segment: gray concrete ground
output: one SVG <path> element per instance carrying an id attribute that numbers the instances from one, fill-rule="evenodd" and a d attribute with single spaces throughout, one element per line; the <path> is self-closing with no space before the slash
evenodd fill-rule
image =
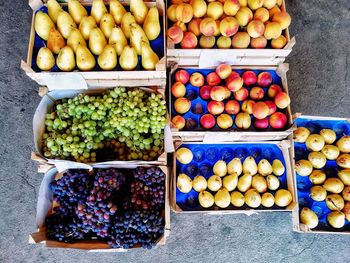
<path id="1" fill-rule="evenodd" d="M 20 60 L 26 57 L 28 38 L 32 12 L 26 1 L 10 1 L 0 0 L 0 69 L 0 139 L 1 143 L 0 154 L 0 262 L 162 262 L 234 262 L 350 262 L 350 236 L 301 234 L 292 232 L 291 214 L 285 213 L 269 213 L 250 216 L 230 215 L 226 216 L 180 215 L 172 214 L 172 232 L 166 246 L 149 251 L 141 250 L 123 254 L 103 253 L 90 253 L 74 250 L 51 249 L 28 244 L 28 234 L 35 231 L 34 219 L 37 194 L 42 175 L 37 173 L 35 163 L 30 160 L 30 153 L 33 148 L 32 129 L 32 116 L 40 99 L 36 92 L 38 85 L 28 79 L 19 67 Z M 297 43 L 288 61 L 290 65 L 288 76 L 293 112 L 302 112 L 306 114 L 348 117 L 350 112 L 349 85 L 350 23 L 350 0 L 338 0 L 334 1 L 320 0 L 298 1 L 286 0 L 288 9 L 293 17 L 291 34 L 296 36 Z"/>

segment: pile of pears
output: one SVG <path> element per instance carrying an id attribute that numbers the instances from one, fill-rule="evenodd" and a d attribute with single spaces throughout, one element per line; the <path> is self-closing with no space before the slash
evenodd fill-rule
<path id="1" fill-rule="evenodd" d="M 50 71 L 56 65 L 62 71 L 73 71 L 76 67 L 82 71 L 90 71 L 94 69 L 96 65 L 96 55 L 98 66 L 103 70 L 112 70 L 116 68 L 119 60 L 120 67 L 124 70 L 134 70 L 138 64 L 138 56 L 141 56 L 141 63 L 144 70 L 154 70 L 159 60 L 158 56 L 152 49 L 150 45 L 150 41 L 154 40 L 159 36 L 161 29 L 158 9 L 155 7 L 148 8 L 142 0 L 130 0 L 130 12 L 117 0 L 111 0 L 109 4 L 109 11 L 102 0 L 93 0 L 90 15 L 84 6 L 77 0 L 68 0 L 68 12 L 63 10 L 60 4 L 55 0 L 48 0 L 47 4 L 48 14 L 41 11 L 36 12 L 34 25 L 35 31 L 43 40 L 47 41 L 45 47 L 40 48 L 36 59 L 36 63 L 39 68 L 44 71 Z M 58 55 L 55 62 L 54 54 Z"/>

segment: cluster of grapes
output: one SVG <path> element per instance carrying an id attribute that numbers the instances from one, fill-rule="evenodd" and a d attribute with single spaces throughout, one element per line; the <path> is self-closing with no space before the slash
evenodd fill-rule
<path id="1" fill-rule="evenodd" d="M 52 113 L 46 115 L 45 125 L 46 131 L 43 135 L 43 152 L 46 157 L 51 158 L 70 159 L 81 162 L 94 162 L 106 157 L 105 151 L 110 150 L 115 154 L 112 159 L 129 160 L 141 159 L 144 160 L 153 160 L 161 154 L 164 137 L 163 132 L 166 122 L 166 103 L 162 95 L 145 91 L 138 88 L 127 89 L 123 87 L 119 87 L 108 91 L 103 95 L 99 96 L 90 96 L 85 94 L 81 94 L 71 99 L 63 99 L 57 103 Z"/>

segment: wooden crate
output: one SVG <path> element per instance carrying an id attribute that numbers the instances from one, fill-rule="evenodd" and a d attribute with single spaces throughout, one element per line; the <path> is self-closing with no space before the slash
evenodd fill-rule
<path id="1" fill-rule="evenodd" d="M 211 141 L 219 141 L 223 142 L 232 141 L 263 141 L 282 140 L 292 133 L 295 128 L 293 124 L 293 119 L 290 104 L 287 108 L 286 115 L 288 119 L 288 129 L 281 131 L 245 131 L 241 130 L 237 131 L 180 131 L 172 126 L 172 133 L 174 140 L 191 141 L 200 141 L 204 142 Z M 232 66 L 233 70 L 237 69 L 254 70 L 274 70 L 281 77 L 282 85 L 283 90 L 288 94 L 288 87 L 287 78 L 286 74 L 289 69 L 289 65 L 286 62 L 277 66 Z M 187 68 L 196 69 L 199 67 L 181 67 L 176 64 L 174 64 L 171 69 L 169 76 L 168 90 L 171 90 L 172 81 L 172 74 L 179 68 Z M 172 120 L 172 107 L 171 92 L 169 92 L 169 111 L 170 117 Z M 211 69 L 216 67 L 210 67 Z"/>
<path id="2" fill-rule="evenodd" d="M 124 252 L 129 250 L 133 250 L 140 247 L 131 248 L 127 250 L 122 248 L 114 249 L 109 247 L 107 243 L 100 240 L 83 240 L 72 243 L 61 242 L 47 239 L 46 234 L 45 220 L 46 216 L 52 213 L 52 194 L 49 188 L 49 183 L 53 181 L 56 176 L 60 174 L 56 168 L 53 168 L 46 172 L 40 187 L 38 198 L 36 220 L 36 224 L 38 228 L 38 231 L 29 235 L 29 244 L 43 244 L 47 247 L 64 248 L 68 248 L 88 250 L 92 252 Z M 170 205 L 169 198 L 170 180 L 169 171 L 166 166 L 158 166 L 166 174 L 165 189 L 165 203 L 163 215 L 164 215 L 164 233 L 155 246 L 161 246 L 166 244 L 166 240 L 170 233 Z M 142 166 L 151 167 L 151 165 L 131 165 L 126 163 L 118 165 L 99 166 L 97 165 L 92 168 L 125 168 L 130 169 Z"/>
<path id="3" fill-rule="evenodd" d="M 282 49 L 274 49 L 270 48 L 260 49 L 203 49 L 198 48 L 194 49 L 182 49 L 176 48 L 174 44 L 167 40 L 167 51 L 168 63 L 174 62 L 184 66 L 198 66 L 201 68 L 206 67 L 209 65 L 216 66 L 221 63 L 227 63 L 233 65 L 277 65 L 284 62 L 287 56 L 291 53 L 292 49 L 296 42 L 294 38 L 290 38 L 289 30 L 288 28 L 282 32 L 287 39 L 287 45 Z M 286 11 L 285 1 L 283 1 L 281 8 L 282 11 Z M 169 28 L 167 20 L 167 30 Z"/>
<path id="4" fill-rule="evenodd" d="M 146 83 L 149 85 L 166 85 L 166 59 L 165 36 L 164 39 L 164 56 L 160 58 L 155 70 L 148 71 L 144 70 L 132 71 L 94 71 L 86 72 L 82 71 L 64 72 L 36 72 L 32 67 L 32 63 L 35 58 L 33 56 L 33 52 L 35 36 L 34 23 L 35 12 L 46 3 L 46 0 L 29 0 L 29 4 L 33 10 L 33 14 L 28 47 L 27 60 L 25 61 L 21 60 L 21 67 L 28 76 L 39 84 L 44 86 L 50 80 L 55 81 L 57 77 L 65 78 L 68 82 L 80 77 L 86 80 L 87 84 L 91 86 L 107 87 L 110 86 L 130 86 L 145 85 Z M 166 33 L 164 29 L 165 25 L 165 8 L 163 0 L 157 0 L 145 2 L 148 7 L 157 6 L 163 23 L 163 37 Z M 91 6 L 92 0 L 81 0 L 82 4 L 86 6 Z M 122 0 L 123 5 L 129 5 L 130 0 Z M 66 6 L 67 4 L 63 2 L 62 6 Z M 104 1 L 107 3 L 110 1 Z"/>
<path id="5" fill-rule="evenodd" d="M 176 188 L 177 190 L 176 181 L 177 176 L 176 165 L 176 158 L 174 153 L 173 160 L 173 173 L 171 179 L 171 195 L 170 197 L 172 210 L 176 213 L 189 213 L 212 214 L 244 214 L 248 215 L 257 214 L 261 212 L 280 212 L 284 211 L 286 212 L 290 212 L 295 210 L 297 206 L 296 187 L 293 176 L 292 172 L 291 161 L 291 140 L 284 140 L 282 141 L 268 141 L 260 142 L 262 141 L 252 142 L 228 142 L 224 143 L 215 141 L 210 142 L 213 144 L 251 144 L 255 143 L 262 144 L 273 144 L 278 146 L 282 152 L 283 156 L 286 166 L 285 165 L 287 183 L 287 187 L 292 195 L 292 201 L 286 208 L 272 209 L 274 208 L 256 209 L 242 209 L 238 208 L 234 209 L 205 209 L 198 211 L 185 211 L 181 209 L 178 205 L 176 201 Z M 180 142 L 175 142 L 175 148 L 177 149 L 184 144 L 205 144 L 202 142 L 188 142 L 184 143 Z"/>

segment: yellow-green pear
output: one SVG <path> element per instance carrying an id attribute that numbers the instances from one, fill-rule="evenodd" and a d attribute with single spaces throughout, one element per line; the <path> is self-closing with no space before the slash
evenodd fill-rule
<path id="1" fill-rule="evenodd" d="M 91 16 L 94 17 L 94 18 L 98 25 L 99 24 L 101 20 L 103 15 L 107 13 L 108 13 L 107 9 L 103 1 L 104 0 L 93 0 L 91 10 Z"/>
<path id="2" fill-rule="evenodd" d="M 281 161 L 277 159 L 275 159 L 272 164 L 273 174 L 277 176 L 281 176 L 285 172 L 285 168 Z"/>
<path id="3" fill-rule="evenodd" d="M 128 44 L 127 40 L 121 28 L 117 26 L 113 28 L 109 39 L 109 44 L 114 46 L 114 47 L 116 50 L 118 56 L 120 56 L 125 46 L 129 45 Z"/>
<path id="4" fill-rule="evenodd" d="M 55 28 L 55 25 L 49 16 L 45 13 L 41 11 L 38 11 L 35 16 L 34 27 L 35 31 L 42 39 L 46 40 L 48 39 L 51 28 Z"/>
<path id="5" fill-rule="evenodd" d="M 111 0 L 109 4 L 110 12 L 114 19 L 116 24 L 120 25 L 121 23 L 122 18 L 126 11 L 124 7 L 119 1 L 120 0 Z"/>
<path id="6" fill-rule="evenodd" d="M 87 16 L 89 17 L 83 17 L 79 25 L 79 29 L 85 40 L 88 40 L 89 38 L 90 33 L 92 29 L 97 27 L 97 25 L 95 19 L 91 16 Z"/>
<path id="7" fill-rule="evenodd" d="M 47 2 L 48 14 L 51 19 L 54 23 L 57 23 L 57 19 L 58 15 L 62 10 L 62 8 L 59 3 L 55 0 L 48 0 Z"/>
<path id="8" fill-rule="evenodd" d="M 151 7 L 149 10 L 147 15 L 143 24 L 143 29 L 146 35 L 149 40 L 153 40 L 157 38 L 159 36 L 161 29 L 159 19 L 159 13 L 157 7 Z"/>
<path id="9" fill-rule="evenodd" d="M 138 24 L 142 25 L 145 19 L 148 12 L 148 9 L 143 0 L 130 0 L 130 10 L 131 12 L 134 16 Z"/>
<path id="10" fill-rule="evenodd" d="M 130 37 L 130 31 L 131 25 L 136 23 L 135 17 L 129 12 L 126 12 L 122 18 L 121 24 L 121 28 L 126 38 L 129 39 Z"/>
<path id="11" fill-rule="evenodd" d="M 76 24 L 71 16 L 65 11 L 63 11 L 59 13 L 57 20 L 57 25 L 58 29 L 64 38 L 67 39 L 72 29 L 77 27 Z"/>
<path id="12" fill-rule="evenodd" d="M 227 169 L 229 174 L 231 174 L 236 173 L 238 176 L 242 174 L 242 168 L 243 170 L 241 160 L 239 158 L 235 158 L 231 160 L 227 165 Z"/>
<path id="13" fill-rule="evenodd" d="M 67 45 L 71 47 L 74 51 L 75 53 L 78 46 L 78 45 L 82 45 L 86 46 L 86 42 L 81 33 L 77 28 L 73 28 L 71 31 L 69 36 L 67 40 Z"/>
<path id="14" fill-rule="evenodd" d="M 54 67 L 55 63 L 55 59 L 50 49 L 46 47 L 41 47 L 39 50 L 38 55 L 37 53 L 36 63 L 39 68 L 44 71 L 48 71 L 50 70 Z"/>
<path id="15" fill-rule="evenodd" d="M 272 174 L 273 170 L 271 165 L 268 160 L 264 159 L 263 159 L 259 161 L 258 166 L 258 173 L 264 176 L 266 176 Z"/>
<path id="16" fill-rule="evenodd" d="M 54 28 L 50 28 L 52 29 L 50 30 L 47 42 L 47 46 L 54 54 L 58 54 L 60 51 L 65 45 L 65 41 L 61 34 L 60 35 L 59 31 Z"/>
<path id="17" fill-rule="evenodd" d="M 76 63 L 78 68 L 83 71 L 87 71 L 92 70 L 95 66 L 96 63 L 95 58 L 87 47 L 82 45 L 78 45 L 76 52 Z"/>
<path id="18" fill-rule="evenodd" d="M 114 28 L 116 24 L 115 24 L 113 16 L 110 14 L 104 14 L 100 22 L 100 28 L 108 40 L 111 34 L 112 29 Z"/>
<path id="19" fill-rule="evenodd" d="M 148 39 L 143 30 L 138 24 L 133 24 L 131 25 L 130 34 L 130 43 L 135 49 L 138 55 L 141 55 L 141 44 L 142 42 L 146 42 L 148 45 L 149 43 Z"/>
<path id="20" fill-rule="evenodd" d="M 56 63 L 59 69 L 63 71 L 73 71 L 76 65 L 76 63 L 73 49 L 69 46 L 65 46 L 65 47 L 61 49 L 56 60 Z"/>
<path id="21" fill-rule="evenodd" d="M 117 55 L 116 51 L 113 46 L 109 45 L 106 45 L 102 53 L 99 55 L 98 60 L 98 64 L 102 70 L 110 70 L 114 69 L 117 65 Z"/>
<path id="22" fill-rule="evenodd" d="M 107 43 L 106 39 L 102 31 L 98 28 L 95 28 L 91 30 L 89 38 L 89 48 L 94 55 L 100 55 L 102 52 Z"/>
<path id="23" fill-rule="evenodd" d="M 135 69 L 138 63 L 138 57 L 136 52 L 134 48 L 129 46 L 126 46 L 122 52 L 120 57 L 119 59 L 119 63 L 122 69 L 127 70 L 131 70 Z"/>
<path id="24" fill-rule="evenodd" d="M 258 169 L 257 165 L 254 158 L 251 156 L 249 156 L 244 160 L 243 165 L 243 173 L 245 174 L 249 173 L 247 174 L 255 175 L 257 173 Z"/>
<path id="25" fill-rule="evenodd" d="M 252 178 L 253 178 L 251 174 L 247 173 L 240 177 L 239 178 L 238 180 L 237 187 L 240 192 L 246 192 L 251 186 L 252 182 Z"/>
<path id="26" fill-rule="evenodd" d="M 142 42 L 141 47 L 141 61 L 142 67 L 146 70 L 153 70 L 156 68 L 156 64 L 159 62 L 159 58 L 155 52 L 152 49 L 148 43 L 144 42 Z"/>
<path id="27" fill-rule="evenodd" d="M 69 13 L 72 17 L 75 22 L 75 23 L 80 24 L 82 18 L 88 16 L 87 10 L 85 8 L 78 0 L 69 0 L 68 5 L 68 11 Z"/>

